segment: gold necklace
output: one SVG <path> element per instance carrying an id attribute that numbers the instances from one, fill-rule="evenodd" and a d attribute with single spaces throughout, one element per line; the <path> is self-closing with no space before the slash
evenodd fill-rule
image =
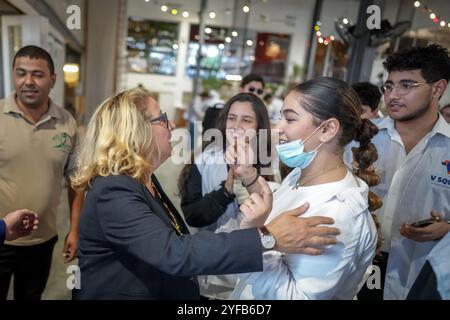
<path id="1" fill-rule="evenodd" d="M 155 186 L 153 182 L 154 181 L 151 181 L 151 185 L 160 201 L 162 203 L 166 210 L 165 210 L 168 214 L 171 221 L 172 226 L 178 235 L 182 236 L 183 234 L 183 232 L 181 230 L 181 228 L 172 212 L 168 206 L 165 202 L 159 191 Z"/>
<path id="2" fill-rule="evenodd" d="M 307 183 L 318 177 L 336 170 L 342 167 L 345 167 L 345 165 L 346 164 L 342 163 L 337 166 L 331 169 L 325 171 L 321 171 L 318 173 L 313 175 L 301 176 L 300 176 L 293 189 L 296 189 L 300 187 L 305 185 Z M 307 178 L 309 179 L 303 180 L 301 183 L 301 179 L 304 179 Z"/>

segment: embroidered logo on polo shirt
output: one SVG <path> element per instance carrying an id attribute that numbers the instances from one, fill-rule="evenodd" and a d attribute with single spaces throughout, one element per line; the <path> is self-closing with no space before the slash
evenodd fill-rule
<path id="1" fill-rule="evenodd" d="M 431 182 L 434 184 L 447 187 L 448 189 L 450 186 L 450 177 L 448 176 L 444 177 L 437 175 L 431 175 Z M 450 160 L 446 160 L 441 163 L 441 164 L 445 166 L 446 166 L 446 170 L 448 175 L 450 175 Z"/>
<path id="2" fill-rule="evenodd" d="M 52 139 L 55 143 L 54 148 L 55 148 L 66 151 L 69 149 L 70 149 L 70 136 L 65 132 L 63 133 L 54 135 Z"/>
<path id="3" fill-rule="evenodd" d="M 446 166 L 447 170 L 447 172 L 450 176 L 450 160 L 444 160 L 446 161 L 442 162 L 442 165 Z"/>

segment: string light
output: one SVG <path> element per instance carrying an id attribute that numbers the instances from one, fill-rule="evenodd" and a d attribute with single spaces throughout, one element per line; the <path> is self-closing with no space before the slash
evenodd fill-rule
<path id="1" fill-rule="evenodd" d="M 327 45 L 329 44 L 336 39 L 335 36 L 332 35 L 328 36 L 324 36 L 322 32 L 320 31 L 321 23 L 320 21 L 317 21 L 314 27 L 314 30 L 316 35 L 317 41 L 321 44 Z M 347 21 L 346 25 L 347 23 L 348 25 L 349 21 L 347 18 L 343 18 L 342 21 L 342 22 Z"/>
<path id="2" fill-rule="evenodd" d="M 423 13 L 428 15 L 428 16 L 432 21 L 434 23 L 440 23 L 438 24 L 442 27 L 446 27 L 447 25 L 450 29 L 450 23 L 446 24 L 448 20 L 441 17 L 436 12 L 426 5 L 421 3 L 420 1 L 415 1 L 413 5 L 417 9 L 421 8 L 420 9 Z"/>

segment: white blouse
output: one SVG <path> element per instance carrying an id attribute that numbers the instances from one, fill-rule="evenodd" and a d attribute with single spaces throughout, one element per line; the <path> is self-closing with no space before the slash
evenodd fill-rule
<path id="1" fill-rule="evenodd" d="M 283 212 L 299 207 L 306 201 L 310 203 L 310 208 L 302 217 L 307 217 L 320 215 L 333 218 L 335 222 L 333 226 L 339 228 L 342 233 L 337 237 L 338 244 L 327 247 L 325 253 L 319 256 L 314 256 L 303 254 L 283 254 L 277 251 L 269 251 L 264 254 L 264 271 L 240 275 L 238 283 L 231 297 L 233 299 L 352 299 L 357 292 L 358 285 L 370 264 L 374 256 L 377 239 L 376 227 L 368 210 L 368 186 L 360 179 L 356 177 L 350 172 L 340 181 L 308 187 L 293 188 L 300 175 L 300 169 L 295 169 L 285 179 L 280 187 L 274 194 L 274 202 L 273 209 L 266 222 L 267 223 Z"/>

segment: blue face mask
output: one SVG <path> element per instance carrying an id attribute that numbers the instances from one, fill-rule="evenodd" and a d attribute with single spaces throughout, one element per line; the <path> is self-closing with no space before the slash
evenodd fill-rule
<path id="1" fill-rule="evenodd" d="M 299 168 L 303 169 L 307 167 L 313 160 L 317 154 L 318 150 L 322 145 L 322 143 L 315 149 L 309 152 L 304 152 L 304 143 L 316 132 L 323 126 L 324 122 L 315 130 L 304 140 L 301 139 L 282 144 L 278 144 L 276 147 L 281 161 L 289 167 L 294 168 Z"/>

